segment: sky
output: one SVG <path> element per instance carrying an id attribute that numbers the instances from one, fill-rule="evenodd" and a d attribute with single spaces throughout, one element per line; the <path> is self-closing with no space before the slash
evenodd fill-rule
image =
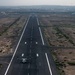
<path id="1" fill-rule="evenodd" d="M 36 5 L 66 5 L 69 6 L 67 5 L 71 6 L 75 6 L 75 0 L 0 0 L 0 6 L 23 6 Z"/>

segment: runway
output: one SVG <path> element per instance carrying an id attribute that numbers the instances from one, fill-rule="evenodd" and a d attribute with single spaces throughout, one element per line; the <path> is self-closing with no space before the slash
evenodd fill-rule
<path id="1" fill-rule="evenodd" d="M 25 26 L 20 38 L 15 50 L 15 51 L 7 68 L 4 75 L 58 75 L 58 74 L 55 64 L 51 55 L 51 52 L 49 50 L 48 51 L 46 47 L 44 47 L 45 43 L 43 37 L 40 26 L 39 25 L 39 21 L 37 17 L 38 16 L 32 15 L 31 14 Z M 22 52 L 23 53 L 24 53 L 26 58 L 30 60 L 29 61 L 28 63 L 22 63 L 20 59 L 21 59 Z"/>

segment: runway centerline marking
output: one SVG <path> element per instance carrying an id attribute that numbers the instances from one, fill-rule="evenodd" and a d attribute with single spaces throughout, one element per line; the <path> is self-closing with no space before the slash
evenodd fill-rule
<path id="1" fill-rule="evenodd" d="M 46 58 L 49 70 L 50 74 L 51 75 L 53 75 L 52 72 L 51 68 L 48 57 L 47 53 L 45 53 Z"/>
<path id="2" fill-rule="evenodd" d="M 22 33 L 17 45 L 14 52 L 12 57 L 6 70 L 4 74 L 5 75 L 7 75 L 9 69 L 14 58 L 18 48 L 22 38 L 27 26 L 30 18 L 30 15 L 25 26 Z"/>

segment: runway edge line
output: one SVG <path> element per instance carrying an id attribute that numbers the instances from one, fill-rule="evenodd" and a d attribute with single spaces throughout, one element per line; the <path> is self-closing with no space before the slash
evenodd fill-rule
<path id="1" fill-rule="evenodd" d="M 40 26 L 39 28 L 40 34 L 43 46 L 44 45 L 45 45 L 43 37 Z M 38 27 L 40 25 L 39 22 L 38 18 L 37 17 L 37 21 Z"/>
<path id="2" fill-rule="evenodd" d="M 46 52 L 45 54 L 46 58 L 49 70 L 50 74 L 50 75 L 54 75 L 52 74 L 51 65 L 50 67 L 48 56 Z M 44 45 L 45 45 L 43 37 L 40 26 L 39 28 L 40 34 L 43 46 Z M 38 17 L 37 19 L 38 27 L 40 25 L 39 22 Z"/>
<path id="3" fill-rule="evenodd" d="M 46 58 L 48 65 L 49 70 L 50 74 L 51 75 L 53 75 L 52 72 L 51 68 L 48 57 L 47 53 L 45 53 Z"/>
<path id="4" fill-rule="evenodd" d="M 30 18 L 30 15 L 27 21 L 23 31 L 20 38 L 18 43 L 16 47 L 12 57 L 6 70 L 4 74 L 5 75 L 7 75 L 9 69 L 14 58 L 18 48 L 22 38 L 25 31 Z"/>

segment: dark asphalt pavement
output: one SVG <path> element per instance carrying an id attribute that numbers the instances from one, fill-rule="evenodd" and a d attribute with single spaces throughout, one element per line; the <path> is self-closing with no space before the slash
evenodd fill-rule
<path id="1" fill-rule="evenodd" d="M 44 46 L 43 41 L 44 43 L 42 36 L 39 25 L 37 24 L 39 24 L 38 21 L 37 16 L 30 16 L 29 20 L 28 21 L 27 26 L 24 27 L 26 27 L 24 31 L 23 36 L 21 38 L 19 43 L 18 44 L 17 50 L 15 52 L 6 71 L 4 75 L 58 75 L 57 72 L 56 67 L 52 58 L 50 51 L 45 47 Z M 29 60 L 29 62 L 27 63 L 22 63 L 20 59 L 21 59 L 21 54 L 24 53 L 26 58 L 30 59 Z"/>

